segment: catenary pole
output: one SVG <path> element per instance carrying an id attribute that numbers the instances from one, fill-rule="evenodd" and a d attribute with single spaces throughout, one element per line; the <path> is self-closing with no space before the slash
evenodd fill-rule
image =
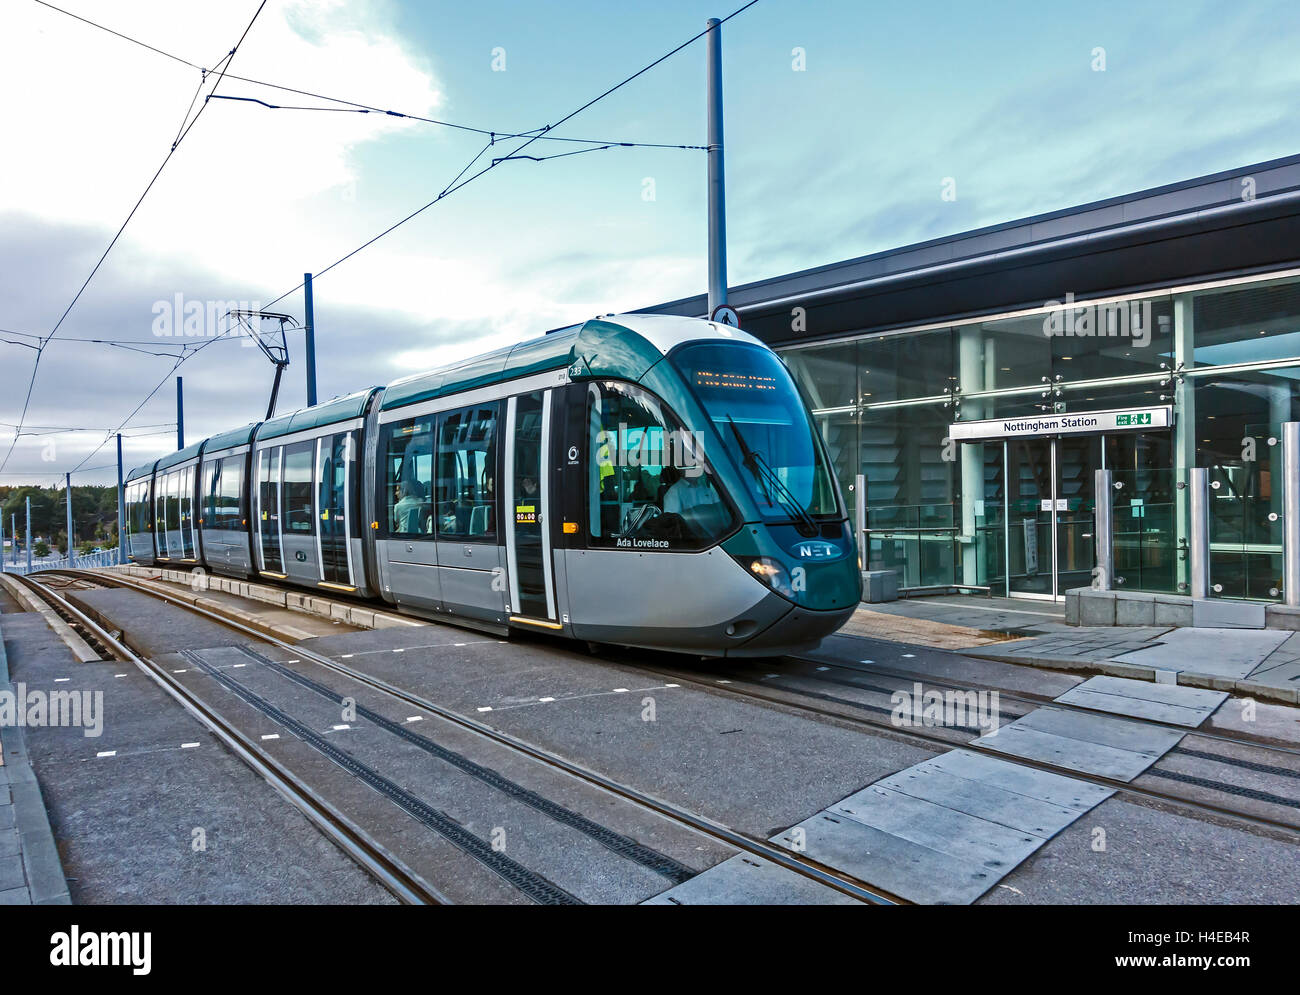
<path id="1" fill-rule="evenodd" d="M 118 432 L 117 437 L 117 495 L 118 517 L 118 550 L 117 563 L 122 566 L 126 563 L 125 540 L 124 471 L 123 462 L 122 435 Z"/>
<path id="2" fill-rule="evenodd" d="M 316 377 L 316 357 L 314 331 L 314 309 L 312 273 L 304 273 L 305 341 L 306 392 L 307 406 L 315 406 L 317 402 Z"/>
<path id="3" fill-rule="evenodd" d="M 708 121 L 707 145 L 708 195 L 708 304 L 710 316 L 716 307 L 727 303 L 727 283 L 723 114 L 721 32 L 721 21 L 711 17 L 707 22 L 707 87 Z"/>

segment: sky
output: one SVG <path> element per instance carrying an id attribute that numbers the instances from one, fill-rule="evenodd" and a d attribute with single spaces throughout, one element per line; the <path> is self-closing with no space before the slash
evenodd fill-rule
<path id="1" fill-rule="evenodd" d="M 11 447 L 32 372 L 35 336 L 49 336 L 188 120 L 194 122 L 116 244 L 43 353 L 25 421 L 0 482 L 51 484 L 77 468 L 74 483 L 106 483 L 115 478 L 113 434 L 123 423 L 128 467 L 175 449 L 175 374 L 184 376 L 186 442 L 264 416 L 274 368 L 244 337 L 213 340 L 171 373 L 179 347 L 201 345 L 227 327 L 215 312 L 182 337 L 167 337 L 169 310 L 228 304 L 274 310 L 302 318 L 300 283 L 435 198 L 480 151 L 470 175 L 519 143 L 389 115 L 267 108 L 247 100 L 194 100 L 196 92 L 315 107 L 342 106 L 254 84 L 207 75 L 30 0 L 0 0 L 0 460 Z M 1293 113 L 1300 100 L 1299 20 L 1291 4 L 1262 2 L 869 3 L 858 0 L 761 0 L 723 27 L 729 274 L 733 285 L 1299 152 Z M 704 292 L 706 281 L 706 154 L 697 150 L 620 147 L 540 162 L 506 161 L 314 281 L 319 397 L 327 399 L 538 335 L 550 328 Z M 553 124 L 744 2 L 562 0 L 269 0 L 228 66 L 235 75 L 502 134 Z M 705 51 L 700 40 L 551 132 L 550 136 L 691 146 L 705 144 Z M 258 0 L 62 0 L 56 6 L 207 68 L 228 54 L 256 9 Z M 305 404 L 302 332 L 291 331 L 280 413 Z M 540 140 L 526 150 L 541 157 L 583 146 Z"/>

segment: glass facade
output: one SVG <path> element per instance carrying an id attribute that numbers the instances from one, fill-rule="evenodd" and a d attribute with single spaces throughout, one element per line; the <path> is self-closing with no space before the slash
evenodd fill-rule
<path id="1" fill-rule="evenodd" d="M 811 404 L 840 486 L 852 495 L 858 473 L 865 476 L 866 542 L 864 569 L 896 569 L 902 589 L 963 588 L 1034 597 L 1063 597 L 1066 590 L 1089 585 L 1094 565 L 1095 469 L 1112 471 L 1115 581 L 1121 589 L 1187 594 L 1188 470 L 1207 467 L 1210 481 L 1211 597 L 1279 600 L 1282 566 L 1280 462 L 1282 423 L 1300 417 L 1300 276 L 1228 282 L 1094 302 L 1065 299 L 1034 310 L 943 326 L 869 334 L 848 330 L 835 342 L 779 350 Z M 952 440 L 951 427 L 962 422 L 1166 406 L 1172 410 L 1172 427 L 1134 427 L 1089 434 Z"/>

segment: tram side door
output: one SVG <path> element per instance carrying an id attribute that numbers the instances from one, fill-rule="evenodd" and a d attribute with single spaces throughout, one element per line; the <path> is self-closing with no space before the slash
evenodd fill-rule
<path id="1" fill-rule="evenodd" d="M 553 390 L 546 390 L 512 397 L 507 400 L 505 435 L 504 497 L 507 563 L 509 583 L 509 613 L 512 620 L 549 629 L 558 629 L 552 560 L 550 516 L 554 502 L 550 493 L 550 477 L 544 456 L 549 450 Z"/>

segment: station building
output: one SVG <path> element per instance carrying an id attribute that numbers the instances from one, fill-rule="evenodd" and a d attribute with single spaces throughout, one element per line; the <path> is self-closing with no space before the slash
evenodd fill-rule
<path id="1" fill-rule="evenodd" d="M 728 293 L 745 329 L 781 352 L 812 406 L 851 509 L 864 478 L 866 568 L 895 570 L 903 591 L 976 590 L 1016 597 L 1055 599 L 1090 582 L 1095 561 L 1094 514 L 1099 498 L 1112 504 L 1114 585 L 1136 591 L 1188 594 L 1189 469 L 1209 470 L 1210 597 L 1279 602 L 1282 576 L 1281 424 L 1300 417 L 1300 158 L 1296 155 L 735 287 Z M 708 309 L 699 295 L 650 308 L 650 312 L 700 316 Z M 1094 494 L 1098 468 L 1112 471 L 1112 494 Z"/>

